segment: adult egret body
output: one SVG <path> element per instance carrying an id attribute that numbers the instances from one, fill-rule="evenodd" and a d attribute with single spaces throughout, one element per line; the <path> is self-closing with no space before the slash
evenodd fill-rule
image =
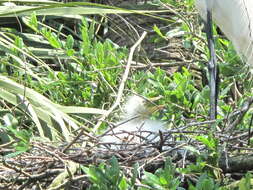
<path id="1" fill-rule="evenodd" d="M 211 10 L 213 18 L 215 22 L 233 44 L 236 50 L 242 57 L 247 63 L 253 66 L 253 0 L 196 0 L 196 6 L 200 13 L 203 19 L 206 20 L 206 11 L 208 7 Z M 209 1 L 209 3 L 206 2 Z"/>
<path id="2" fill-rule="evenodd" d="M 196 6 L 205 22 L 207 23 L 207 35 L 209 39 L 212 36 L 211 25 L 210 21 L 212 18 L 219 27 L 233 44 L 236 50 L 243 60 L 247 62 L 248 64 L 253 66 L 253 30 L 252 26 L 253 22 L 253 0 L 196 0 Z M 210 115 L 211 119 L 216 119 L 216 113 L 217 99 L 214 99 L 214 94 L 217 98 L 217 71 L 215 68 L 210 75 L 210 81 L 211 97 L 210 95 L 211 108 Z M 209 40 L 209 46 L 211 57 L 211 62 L 215 63 L 215 56 L 213 48 L 212 40 Z M 212 101 L 215 103 L 212 106 Z M 215 114 L 211 113 L 215 111 Z"/>
<path id="3" fill-rule="evenodd" d="M 154 120 L 150 119 L 150 114 L 154 111 L 155 107 L 149 107 L 147 100 L 135 95 L 128 98 L 128 100 L 123 107 L 124 115 L 123 113 L 121 121 L 117 123 L 115 128 L 109 130 L 109 132 L 105 134 L 102 138 L 102 142 L 106 144 L 111 144 L 111 149 L 126 149 L 129 147 L 136 146 L 136 145 L 150 142 L 154 142 L 159 140 L 159 131 L 164 132 L 166 131 L 164 126 L 164 122 L 158 120 Z"/>

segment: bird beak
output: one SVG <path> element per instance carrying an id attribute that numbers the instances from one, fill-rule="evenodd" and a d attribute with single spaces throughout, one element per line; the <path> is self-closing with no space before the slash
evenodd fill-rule
<path id="1" fill-rule="evenodd" d="M 148 98 L 147 100 L 152 103 L 153 103 L 161 99 L 162 98 L 164 97 L 162 96 L 156 96 L 158 97 Z"/>
<path id="2" fill-rule="evenodd" d="M 162 98 L 164 97 L 162 96 L 157 96 L 159 97 L 148 98 L 147 100 L 149 105 L 148 108 L 150 114 L 154 113 L 155 112 L 161 110 L 166 106 L 162 105 L 156 105 L 158 104 L 154 103 Z"/>

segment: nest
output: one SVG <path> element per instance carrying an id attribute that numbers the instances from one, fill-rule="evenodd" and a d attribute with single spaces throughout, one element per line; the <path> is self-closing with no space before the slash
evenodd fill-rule
<path id="1" fill-rule="evenodd" d="M 90 184 L 87 174 L 79 166 L 88 167 L 91 165 L 97 165 L 101 163 L 108 163 L 112 156 L 116 157 L 122 169 L 128 176 L 134 164 L 138 163 L 140 172 L 144 170 L 153 172 L 158 168 L 162 167 L 166 158 L 170 156 L 173 162 L 177 167 L 185 168 L 189 164 L 195 162 L 196 158 L 200 152 L 209 151 L 204 144 L 190 137 L 197 134 L 209 135 L 210 130 L 209 126 L 210 122 L 194 123 L 197 128 L 192 131 L 192 125 L 183 126 L 176 129 L 170 130 L 164 133 L 160 132 L 157 134 L 156 141 L 152 141 L 145 139 L 139 143 L 130 143 L 125 141 L 123 144 L 105 143 L 100 141 L 101 138 L 93 139 L 85 135 L 81 135 L 73 144 L 66 144 L 52 146 L 52 143 L 38 142 L 31 142 L 30 152 L 26 152 L 14 157 L 2 157 L 3 162 L 0 168 L 0 189 L 52 189 L 86 189 Z M 226 150 L 221 151 L 221 156 L 219 160 L 219 167 L 225 172 L 239 171 L 237 166 L 240 166 L 240 171 L 248 171 L 252 167 L 252 156 L 242 156 L 244 157 L 228 155 L 228 152 L 235 152 L 242 149 L 238 144 L 247 143 L 248 134 L 234 136 L 232 139 L 222 133 L 216 133 L 215 136 L 222 143 L 227 143 Z M 3 146 L 3 150 L 7 148 Z"/>

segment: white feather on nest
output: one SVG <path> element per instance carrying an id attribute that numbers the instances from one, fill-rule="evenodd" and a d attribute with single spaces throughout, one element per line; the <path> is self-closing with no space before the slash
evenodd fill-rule
<path id="1" fill-rule="evenodd" d="M 150 116 L 152 112 L 147 106 L 147 101 L 139 96 L 133 96 L 129 97 L 127 101 L 123 107 L 124 113 L 122 116 L 122 120 L 116 124 L 116 127 L 112 129 L 102 137 L 101 141 L 105 144 L 111 144 L 111 149 L 120 149 L 127 148 L 132 145 L 136 146 L 136 145 L 148 142 L 154 142 L 159 140 L 159 131 L 163 132 L 167 129 L 164 128 L 165 123 L 159 120 L 150 120 Z"/>
<path id="2" fill-rule="evenodd" d="M 199 11 L 202 18 L 206 21 L 206 12 L 207 4 L 208 2 L 208 7 L 212 12 L 213 18 L 215 22 L 233 44 L 236 50 L 241 57 L 251 66 L 253 66 L 253 0 L 196 0 L 196 6 Z"/>

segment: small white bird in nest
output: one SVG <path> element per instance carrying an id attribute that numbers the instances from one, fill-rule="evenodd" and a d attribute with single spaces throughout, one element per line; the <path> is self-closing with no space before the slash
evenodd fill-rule
<path id="1" fill-rule="evenodd" d="M 103 144 L 110 145 L 111 149 L 126 149 L 130 147 L 136 146 L 147 143 L 151 143 L 159 141 L 160 137 L 159 136 L 159 131 L 164 132 L 166 131 L 165 127 L 165 123 L 159 120 L 154 120 L 150 119 L 151 114 L 157 110 L 161 109 L 161 106 L 156 106 L 152 103 L 152 99 L 151 101 L 135 95 L 129 97 L 127 101 L 123 107 L 124 114 L 122 116 L 122 120 L 117 123 L 115 127 L 108 130 L 102 138 Z"/>

